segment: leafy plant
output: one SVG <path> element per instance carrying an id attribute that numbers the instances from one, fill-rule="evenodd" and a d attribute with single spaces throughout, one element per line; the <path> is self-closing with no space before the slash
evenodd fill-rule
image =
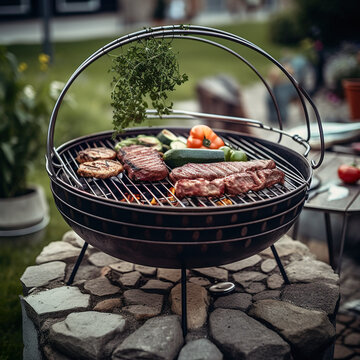
<path id="1" fill-rule="evenodd" d="M 22 80 L 22 73 L 28 66 L 24 63 L 18 64 L 16 57 L 4 48 L 0 48 L 0 165 L 1 169 L 0 176 L 0 199 L 24 194 L 27 190 L 27 176 L 30 169 L 41 150 L 48 117 L 49 117 L 54 101 L 57 97 L 59 88 L 63 86 L 57 82 L 50 83 L 46 81 L 46 72 L 49 60 L 48 56 L 44 54 L 39 55 L 40 70 L 42 70 L 40 82 L 38 86 L 27 84 Z"/>
<path id="2" fill-rule="evenodd" d="M 115 135 L 119 133 L 133 122 L 138 124 L 144 121 L 146 117 L 146 110 L 148 106 L 147 98 L 149 98 L 154 109 L 156 109 L 159 115 L 169 114 L 174 103 L 167 104 L 168 92 L 174 90 L 176 85 L 180 85 L 189 79 L 186 74 L 180 74 L 179 67 L 176 56 L 171 47 L 171 42 L 164 39 L 149 38 L 131 45 L 125 52 L 120 54 L 113 59 L 113 64 L 110 71 L 113 75 L 112 83 L 113 89 L 111 95 L 113 110 L 113 120 Z"/>

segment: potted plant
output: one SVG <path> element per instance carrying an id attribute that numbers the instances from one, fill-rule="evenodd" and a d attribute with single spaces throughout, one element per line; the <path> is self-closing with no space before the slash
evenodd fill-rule
<path id="1" fill-rule="evenodd" d="M 49 59 L 44 53 L 39 56 L 41 75 L 41 81 L 36 85 L 29 85 L 24 82 L 22 73 L 27 67 L 26 63 L 18 64 L 15 56 L 4 48 L 0 48 L 0 165 L 1 169 L 0 176 L 0 236 L 21 235 L 37 231 L 47 224 L 47 206 L 41 189 L 37 186 L 29 186 L 28 181 L 29 171 L 37 159 L 42 148 L 47 121 L 57 94 L 50 88 L 54 86 L 46 81 L 46 71 Z"/>

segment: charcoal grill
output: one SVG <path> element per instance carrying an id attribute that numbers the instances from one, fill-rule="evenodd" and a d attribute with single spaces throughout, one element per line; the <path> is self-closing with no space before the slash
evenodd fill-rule
<path id="1" fill-rule="evenodd" d="M 165 26 L 140 31 L 117 39 L 97 51 L 81 64 L 68 81 L 56 102 L 50 121 L 47 142 L 47 168 L 56 205 L 66 222 L 86 241 L 69 280 L 68 284 L 72 283 L 78 267 L 89 243 L 106 253 L 121 259 L 144 265 L 182 269 L 183 328 L 186 333 L 186 268 L 215 266 L 243 259 L 257 253 L 270 246 L 273 252 L 285 281 L 289 283 L 284 269 L 273 245 L 294 223 L 301 211 L 307 196 L 312 176 L 312 169 L 319 167 L 324 157 L 323 135 L 320 118 L 317 109 L 306 92 L 287 71 L 284 67 L 263 50 L 250 42 L 235 35 L 215 29 L 197 26 Z M 250 159 L 273 159 L 285 175 L 285 182 L 260 191 L 253 191 L 237 196 L 223 196 L 219 198 L 192 198 L 178 199 L 174 193 L 174 185 L 168 178 L 158 182 L 134 182 L 124 173 L 108 179 L 79 178 L 76 172 L 78 165 L 75 159 L 79 151 L 89 147 L 115 147 L 111 131 L 89 135 L 72 140 L 58 147 L 54 148 L 54 132 L 57 115 L 65 94 L 81 72 L 97 59 L 113 50 L 135 41 L 140 41 L 149 37 L 185 39 L 203 42 L 220 48 L 235 56 L 256 73 L 267 89 L 275 105 L 279 123 L 279 128 L 270 127 L 257 120 L 175 110 L 162 118 L 219 120 L 258 128 L 280 134 L 277 143 L 232 131 L 216 130 L 227 145 L 244 150 Z M 232 44 L 245 46 L 261 54 L 280 68 L 293 85 L 303 106 L 305 120 L 308 128 L 307 139 L 290 135 L 283 130 L 281 118 L 276 99 L 270 87 L 254 66 L 233 49 L 217 42 L 212 39 L 223 39 Z M 313 109 L 318 125 L 322 148 L 318 162 L 306 160 L 310 149 L 308 142 L 310 135 L 309 116 L 306 103 Z M 155 127 L 128 129 L 119 139 L 140 134 L 155 135 L 162 129 Z M 294 142 L 305 147 L 303 155 L 281 144 L 283 136 L 291 137 Z M 187 136 L 190 128 L 173 126 L 172 131 L 178 135 Z M 160 117 L 152 110 L 147 110 L 148 119 Z"/>

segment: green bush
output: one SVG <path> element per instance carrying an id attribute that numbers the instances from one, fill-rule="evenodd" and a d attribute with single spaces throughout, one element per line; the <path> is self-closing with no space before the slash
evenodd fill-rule
<path id="1" fill-rule="evenodd" d="M 295 10 L 291 10 L 274 15 L 271 20 L 270 28 L 270 37 L 272 41 L 282 44 L 289 45 L 298 43 L 303 37 L 302 30 L 295 16 L 294 17 Z"/>

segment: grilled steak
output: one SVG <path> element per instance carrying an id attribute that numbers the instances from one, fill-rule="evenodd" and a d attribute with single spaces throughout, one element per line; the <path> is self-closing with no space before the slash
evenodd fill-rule
<path id="1" fill-rule="evenodd" d="M 224 194 L 225 187 L 224 178 L 216 179 L 210 181 L 203 179 L 197 179 L 193 180 L 183 179 L 176 182 L 175 187 L 175 193 L 177 197 L 181 199 L 181 198 L 189 196 L 203 196 L 218 197 Z"/>
<path id="2" fill-rule="evenodd" d="M 84 150 L 79 151 L 78 155 L 75 159 L 80 163 L 81 163 L 102 159 L 115 159 L 116 157 L 116 153 L 114 150 L 104 147 L 100 147 L 96 148 L 88 148 Z"/>
<path id="3" fill-rule="evenodd" d="M 181 179 L 195 179 L 202 178 L 206 180 L 213 180 L 217 178 L 222 178 L 229 175 L 242 172 L 248 171 L 252 171 L 264 169 L 272 169 L 276 166 L 274 160 L 252 160 L 254 161 L 242 162 L 225 162 L 211 163 L 197 164 L 189 163 L 180 167 L 173 169 L 170 174 L 170 179 L 175 182 Z"/>
<path id="4" fill-rule="evenodd" d="M 123 166 L 119 162 L 112 160 L 108 160 L 99 160 L 88 162 L 83 163 L 79 165 L 77 172 L 80 176 L 87 177 L 92 177 L 104 179 L 114 176 L 118 175 L 119 173 L 123 171 Z"/>
<path id="5" fill-rule="evenodd" d="M 274 168 L 276 169 L 268 169 L 242 172 L 233 174 L 228 176 L 210 181 L 201 178 L 197 179 L 182 179 L 176 182 L 175 187 L 175 194 L 180 199 L 187 196 L 207 196 L 218 197 L 226 193 L 232 195 L 236 195 L 247 192 L 251 190 L 256 191 L 269 187 L 277 183 L 284 183 L 284 174 L 281 170 Z"/>
<path id="6" fill-rule="evenodd" d="M 133 145 L 128 147 L 124 147 L 120 149 L 117 155 L 118 158 L 122 163 L 130 178 L 130 179 L 138 181 L 157 181 L 162 180 L 168 176 L 168 171 L 164 162 L 157 151 L 148 147 L 143 146 L 139 145 Z"/>

